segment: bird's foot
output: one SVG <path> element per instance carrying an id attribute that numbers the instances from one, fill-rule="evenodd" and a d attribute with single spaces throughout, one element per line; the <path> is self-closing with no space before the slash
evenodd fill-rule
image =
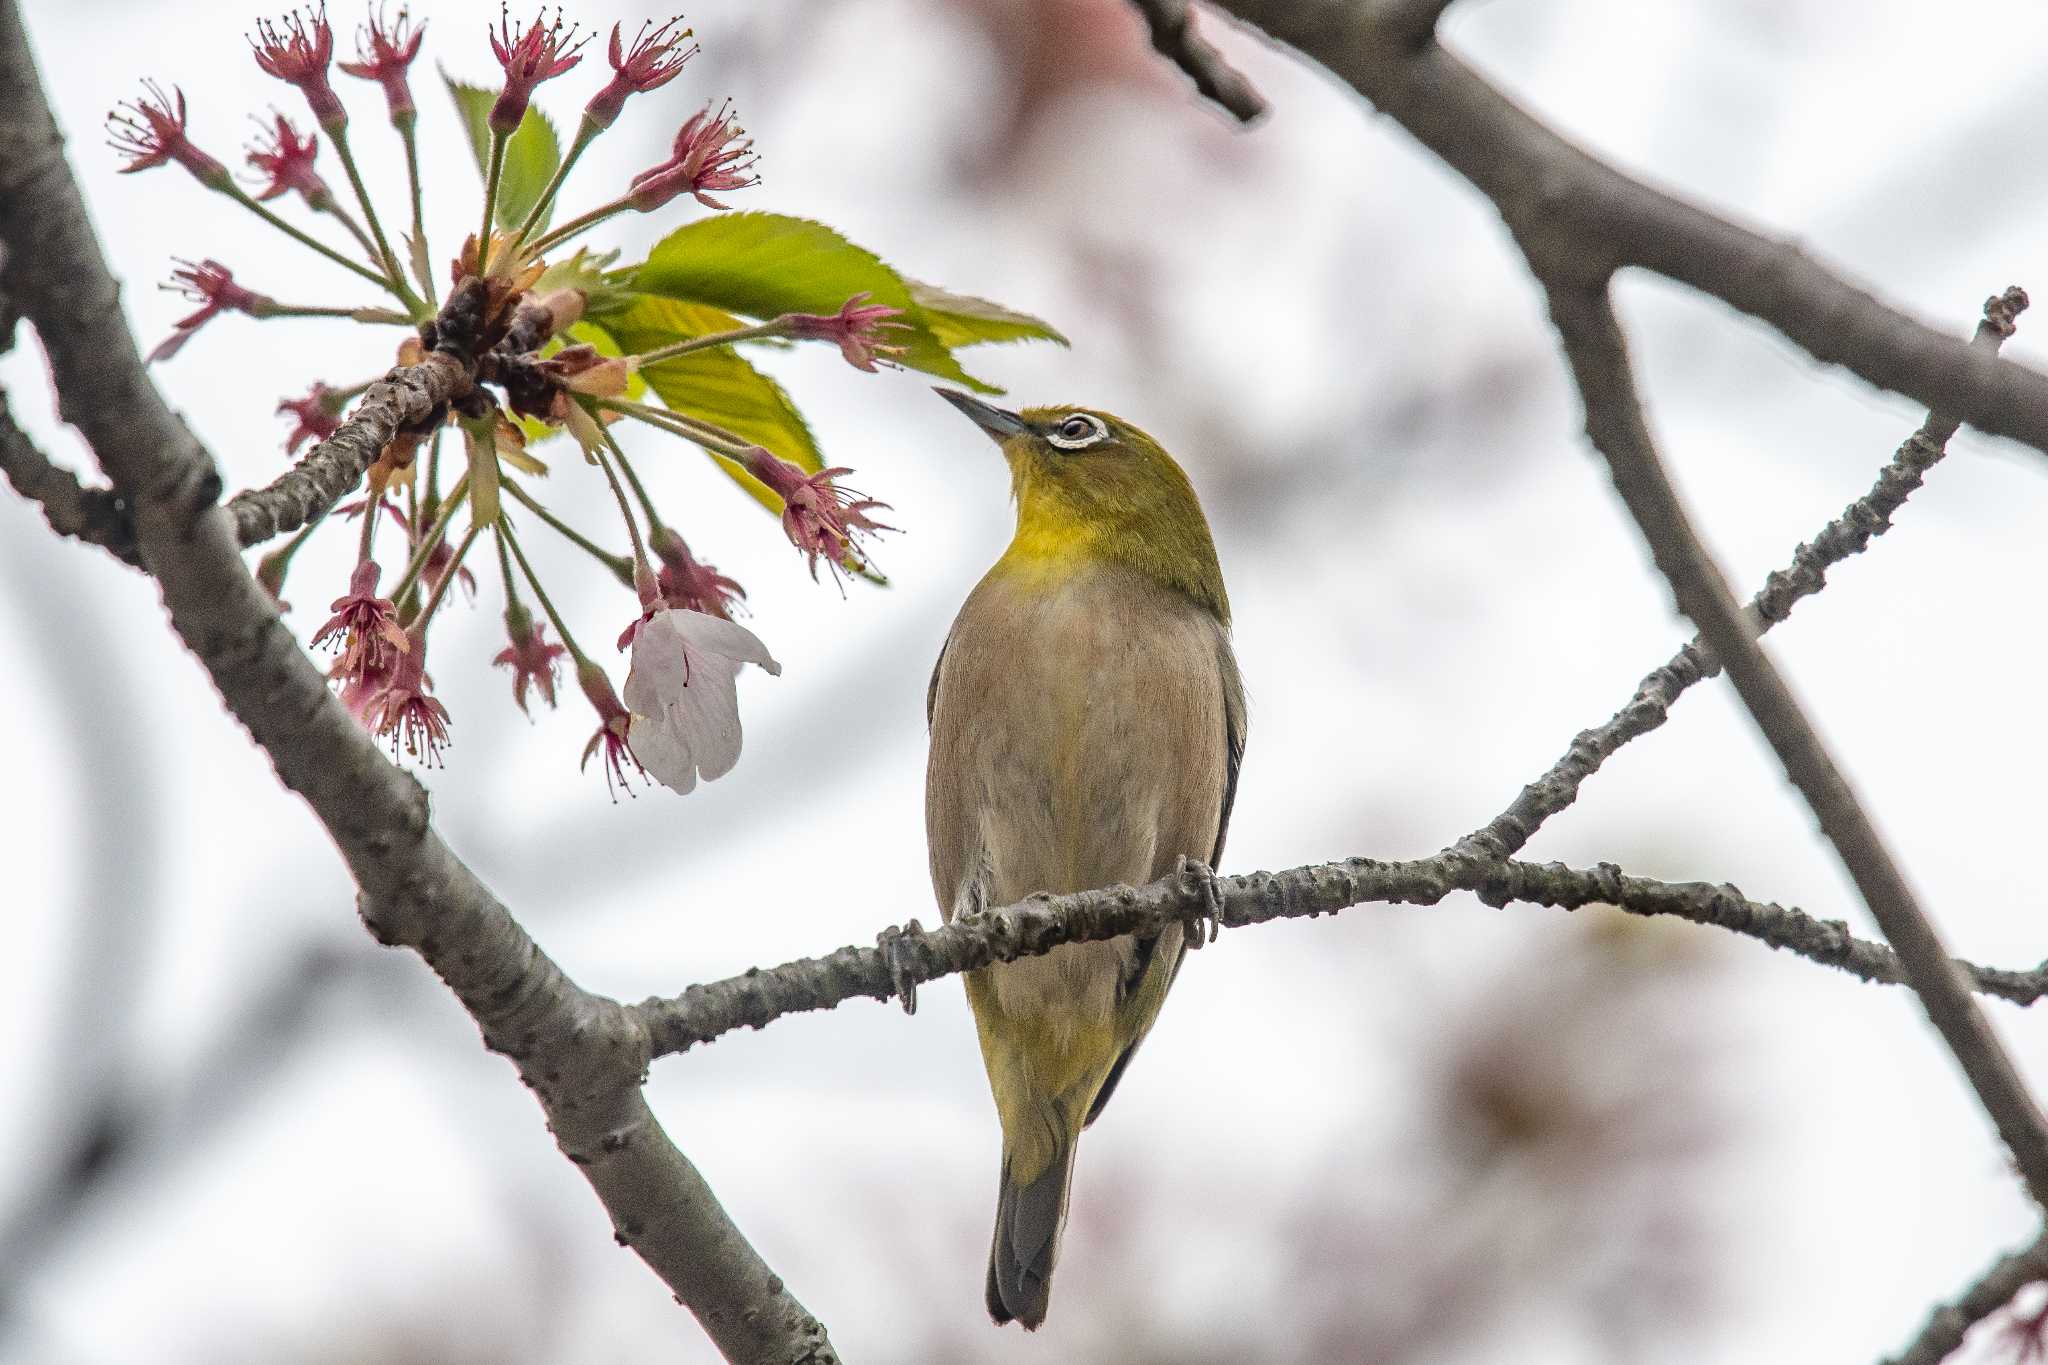
<path id="1" fill-rule="evenodd" d="M 889 972 L 893 994 L 901 1001 L 905 1013 L 915 1015 L 917 982 L 912 941 L 921 938 L 924 931 L 918 920 L 914 918 L 901 927 L 893 926 L 884 929 L 877 937 L 877 947 Z"/>
<path id="2" fill-rule="evenodd" d="M 1197 949 L 1216 940 L 1224 907 L 1223 892 L 1212 869 L 1202 862 L 1182 855 L 1177 870 L 1177 876 L 1199 896 L 1199 906 L 1185 920 L 1184 937 L 1188 949 Z"/>

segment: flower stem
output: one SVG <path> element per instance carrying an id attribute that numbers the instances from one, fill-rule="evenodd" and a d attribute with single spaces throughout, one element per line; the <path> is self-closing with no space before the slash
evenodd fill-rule
<path id="1" fill-rule="evenodd" d="M 565 647 L 580 668 L 591 662 L 581 650 L 527 560 L 506 518 L 501 517 L 496 524 L 496 530 L 503 544 L 508 547 Z"/>
<path id="2" fill-rule="evenodd" d="M 578 234 L 630 208 L 630 200 L 622 198 L 589 211 L 552 230 L 526 248 L 528 256 L 537 256 Z"/>
<path id="3" fill-rule="evenodd" d="M 384 490 L 372 479 L 366 489 L 363 522 L 359 537 L 358 562 L 365 562 L 373 556 L 374 534 L 377 515 L 380 511 Z"/>
<path id="4" fill-rule="evenodd" d="M 604 434 L 610 450 L 643 510 L 648 521 L 650 537 L 657 534 L 663 529 L 663 523 L 651 499 L 619 444 L 609 431 L 605 429 Z"/>
<path id="5" fill-rule="evenodd" d="M 625 490 L 611 460 L 600 455 L 597 462 L 604 473 L 613 492 L 629 534 L 636 568 L 651 574 L 652 568 Z M 616 443 L 608 439 L 607 444 L 615 453 L 617 449 Z"/>
<path id="6" fill-rule="evenodd" d="M 401 136 L 405 151 L 410 196 L 412 223 L 411 244 L 415 266 L 420 271 L 419 282 L 431 306 L 434 302 L 435 286 L 423 263 L 430 259 L 424 234 L 422 189 L 415 131 L 416 114 L 393 115 L 393 122 Z"/>
<path id="7" fill-rule="evenodd" d="M 749 340 L 776 337 L 787 335 L 787 325 L 779 318 L 752 326 L 685 339 L 630 358 L 632 362 L 642 367 L 696 351 Z"/>
<path id="8" fill-rule="evenodd" d="M 576 546 L 600 561 L 623 584 L 631 588 L 633 581 L 633 565 L 631 560 L 603 549 L 551 513 L 525 491 L 521 485 L 509 477 L 503 477 L 502 486 L 513 498 L 535 514 L 541 521 Z"/>
<path id="9" fill-rule="evenodd" d="M 494 537 L 502 574 L 507 605 L 507 618 L 524 612 L 524 607 L 516 586 L 516 578 L 502 530 L 505 519 L 501 514 L 497 528 L 499 533 Z"/>
<path id="10" fill-rule="evenodd" d="M 419 541 L 403 575 L 389 595 L 395 602 L 417 582 L 434 548 L 443 537 L 454 512 L 466 499 L 469 480 L 466 471 L 445 502 L 440 505 L 434 522 L 426 534 Z"/>
<path id="11" fill-rule="evenodd" d="M 603 129 L 586 118 L 581 123 L 574 141 L 541 194 L 512 239 L 516 247 L 543 224 L 555 201 L 561 187 L 571 170 L 585 150 Z"/>
<path id="12" fill-rule="evenodd" d="M 482 225 L 478 239 L 477 256 L 477 273 L 481 275 L 488 271 L 493 216 L 501 179 L 508 135 L 493 128 L 483 206 Z"/>
<path id="13" fill-rule="evenodd" d="M 396 258 L 387 241 L 347 139 L 344 126 L 337 124 L 330 132 L 330 136 L 372 235 L 379 258 L 383 263 L 395 291 L 409 310 L 420 316 L 426 316 L 426 306 L 410 288 Z"/>
<path id="14" fill-rule="evenodd" d="M 659 428 L 684 437 L 715 453 L 742 460 L 755 446 L 726 429 L 670 410 L 657 408 L 623 399 L 599 400 L 602 406 L 637 418 Z"/>
<path id="15" fill-rule="evenodd" d="M 443 574 L 435 584 L 425 604 L 420 611 L 407 625 L 408 630 L 422 631 L 430 620 L 446 593 L 449 586 L 459 575 L 461 562 L 483 528 L 473 522 L 461 540 Z"/>
<path id="16" fill-rule="evenodd" d="M 327 258 L 404 300 L 406 296 L 388 278 L 342 254 L 286 221 L 236 186 L 230 185 L 221 191 L 271 225 Z"/>
<path id="17" fill-rule="evenodd" d="M 374 262 L 377 258 L 376 249 L 371 239 L 350 213 L 329 194 L 323 194 L 317 210 L 326 213 L 341 223 L 355 239 L 366 255 Z"/>

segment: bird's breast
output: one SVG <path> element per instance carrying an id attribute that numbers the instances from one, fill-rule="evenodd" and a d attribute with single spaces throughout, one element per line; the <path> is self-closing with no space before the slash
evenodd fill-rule
<path id="1" fill-rule="evenodd" d="M 949 915 L 978 898 L 986 905 L 1004 905 L 1037 892 L 1071 892 L 1120 882 L 1143 883 L 1171 871 L 1181 856 L 1208 859 L 1215 840 L 1225 779 L 1225 708 L 1219 651 L 1228 648 L 1215 617 L 1178 594 L 1116 569 L 1088 569 L 1052 580 L 999 569 L 977 587 L 954 626 L 934 683 L 927 809 L 935 890 Z M 1082 971 L 1093 980 L 1097 953 L 1072 954 L 1032 976 Z M 1127 945 L 1088 945 L 1122 955 Z"/>

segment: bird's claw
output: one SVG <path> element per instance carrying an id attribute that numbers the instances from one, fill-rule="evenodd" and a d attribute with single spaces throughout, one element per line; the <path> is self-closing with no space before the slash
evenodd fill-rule
<path id="1" fill-rule="evenodd" d="M 921 937 L 924 931 L 917 919 L 913 918 L 902 927 L 890 926 L 877 935 L 877 947 L 889 972 L 893 994 L 900 1000 L 906 1015 L 915 1015 L 917 1000 L 917 983 L 910 940 Z"/>
<path id="2" fill-rule="evenodd" d="M 1212 869 L 1202 862 L 1182 855 L 1177 870 L 1177 876 L 1187 885 L 1196 890 L 1200 898 L 1200 908 L 1188 917 L 1183 932 L 1188 949 L 1198 949 L 1206 943 L 1213 943 L 1218 935 L 1224 904 L 1223 892 Z"/>

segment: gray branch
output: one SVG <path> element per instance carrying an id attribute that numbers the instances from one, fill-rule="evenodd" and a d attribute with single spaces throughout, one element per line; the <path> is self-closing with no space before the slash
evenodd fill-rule
<path id="1" fill-rule="evenodd" d="M 85 486 L 76 476 L 52 463 L 13 420 L 6 393 L 0 390 L 0 471 L 19 494 L 39 505 L 51 529 L 58 534 L 102 547 L 130 566 L 140 567 L 125 503 L 112 489 Z"/>
<path id="2" fill-rule="evenodd" d="M 389 762 L 343 709 L 241 561 L 236 519 L 216 504 L 221 484 L 209 454 L 168 408 L 144 371 L 118 308 L 117 293 L 65 159 L 14 0 L 0 0 L 0 291 L 34 324 L 47 353 L 63 417 L 79 429 L 130 510 L 140 557 L 158 579 L 174 629 L 207 669 L 228 709 L 266 751 L 285 785 L 302 796 L 329 832 L 358 884 L 362 917 L 381 941 L 413 947 L 464 1002 L 491 1048 L 510 1057 L 539 1100 L 560 1149 L 577 1165 L 604 1204 L 619 1235 L 668 1283 L 730 1360 L 827 1363 L 837 1359 L 823 1329 L 760 1259 L 647 1109 L 640 1087 L 650 1043 L 633 1013 L 572 983 L 432 831 L 423 789 Z"/>
<path id="3" fill-rule="evenodd" d="M 1543 124 L 1432 37 L 1417 34 L 1417 17 L 1443 7 L 1427 0 L 1218 0 L 1217 5 L 1323 66 L 1398 123 L 1491 201 L 1517 239 L 1581 285 L 1598 285 L 1624 266 L 1638 266 L 1690 286 L 1768 324 L 1820 361 L 1843 366 L 1879 388 L 1895 391 L 1974 427 L 2048 451 L 2048 377 L 1956 340 L 1832 272 L 1789 241 L 1763 236 L 1623 174 Z"/>
<path id="4" fill-rule="evenodd" d="M 1623 335 L 1603 284 L 1591 288 L 1557 277 L 1538 248 L 1524 242 L 1532 267 L 1545 286 L 1556 326 L 1585 407 L 1587 436 L 1608 462 L 1613 484 L 1640 528 L 1683 613 L 1692 619 L 1723 664 L 1747 709 L 1816 817 L 1904 968 L 1909 982 L 1992 1119 L 2037 1201 L 2048 1206 L 2048 1125 L 1877 831 L 1792 692 L 1765 653 L 1692 525 L 1660 458 L 1639 402 Z"/>
<path id="5" fill-rule="evenodd" d="M 1192 16 L 1193 0 L 1132 0 L 1147 24 L 1154 47 L 1192 79 L 1198 93 L 1244 123 L 1253 122 L 1267 110 L 1266 101 L 1244 76 L 1229 65 L 1215 47 L 1196 33 Z"/>
<path id="6" fill-rule="evenodd" d="M 1168 877 L 1141 887 L 1121 886 L 1059 896 L 1037 896 L 1007 907 L 957 916 L 944 926 L 925 931 L 916 921 L 883 931 L 874 948 L 856 946 L 691 987 L 676 997 L 651 999 L 635 1007 L 653 1040 L 655 1056 L 681 1052 L 742 1027 L 759 1028 L 787 1014 L 831 1008 L 852 998 L 913 999 L 916 986 L 951 974 L 1044 953 L 1062 944 L 1149 933 L 1214 914 L 1216 924 L 1235 928 L 1289 918 L 1313 917 L 1368 903 L 1433 906 L 1455 892 L 1471 892 L 1491 906 L 1525 903 L 1567 909 L 1604 903 L 1641 916 L 1672 916 L 1738 933 L 1875 983 L 1902 984 L 1907 978 L 1898 955 L 1884 945 L 1856 938 L 1840 921 L 1818 919 L 1799 910 L 1748 900 L 1732 885 L 1663 882 L 1632 876 L 1609 864 L 1591 868 L 1479 859 L 1448 851 L 1428 858 L 1390 862 L 1361 859 L 1219 878 Z M 1994 970 L 1958 960 L 1954 966 L 1973 989 L 2023 1006 L 2048 995 L 2048 964 L 2030 971 Z"/>
<path id="7" fill-rule="evenodd" d="M 1643 677 L 1630 701 L 1603 724 L 1578 734 L 1565 754 L 1542 776 L 1528 784 L 1505 811 L 1452 846 L 1455 850 L 1490 859 L 1509 858 L 1521 851 L 1547 820 L 1573 804 L 1582 784 L 1625 744 L 1663 725 L 1678 697 L 1696 683 L 1719 672 L 1718 660 L 1697 636 L 1669 660 Z M 1761 634 L 1789 617 L 1797 602 L 1825 587 L 1827 570 L 1863 550 L 1890 527 L 1892 517 L 1942 457 L 1959 424 L 1948 414 L 1933 413 L 1884 466 L 1871 489 L 1795 551 L 1787 568 L 1773 572 L 1745 610 L 1751 628 Z M 2015 330 L 2017 317 L 2028 304 L 2026 293 L 2015 285 L 1986 301 L 1972 344 L 1993 352 Z"/>
<path id="8" fill-rule="evenodd" d="M 2048 1280 L 2048 1231 L 2027 1246 L 2002 1256 L 1951 1304 L 1938 1305 L 1912 1343 L 1897 1356 L 1889 1358 L 1883 1365 L 1938 1365 L 1960 1347 L 1971 1328 L 2007 1306 L 2021 1290 L 2031 1284 Z"/>
<path id="9" fill-rule="evenodd" d="M 227 504 L 240 545 L 247 547 L 296 530 L 325 513 L 362 479 L 388 442 L 402 429 L 424 424 L 438 407 L 470 391 L 474 377 L 455 356 L 436 350 L 414 365 L 396 367 L 368 388 L 336 433 L 311 448 L 295 465 L 264 488 L 238 492 Z"/>

